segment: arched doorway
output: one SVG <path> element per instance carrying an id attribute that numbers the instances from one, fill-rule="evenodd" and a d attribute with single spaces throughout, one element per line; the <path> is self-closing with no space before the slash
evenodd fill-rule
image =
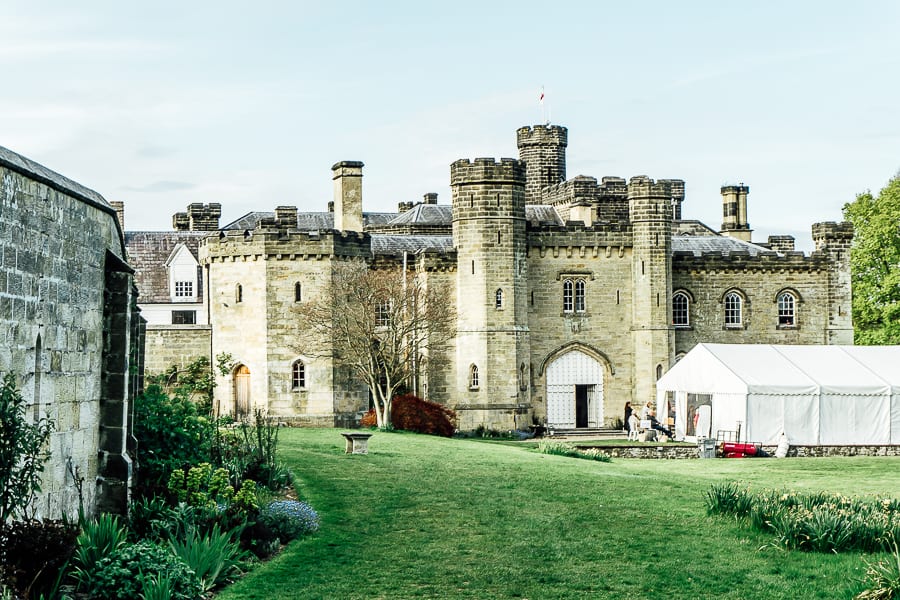
<path id="1" fill-rule="evenodd" d="M 241 418 L 245 417 L 249 414 L 250 402 L 250 369 L 245 365 L 241 364 L 234 370 L 234 414 L 235 418 Z"/>
<path id="2" fill-rule="evenodd" d="M 583 352 L 573 349 L 559 356 L 549 363 L 546 371 L 547 399 L 547 423 L 550 428 L 591 428 L 600 427 L 603 422 L 603 395 L 604 367 L 599 361 Z"/>

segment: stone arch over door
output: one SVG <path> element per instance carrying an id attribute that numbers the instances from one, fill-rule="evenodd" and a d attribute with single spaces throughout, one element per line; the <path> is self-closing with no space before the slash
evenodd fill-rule
<path id="1" fill-rule="evenodd" d="M 233 414 L 235 418 L 242 418 L 248 416 L 250 411 L 251 374 L 249 368 L 242 363 L 235 367 L 233 375 L 234 405 Z"/>
<path id="2" fill-rule="evenodd" d="M 556 353 L 545 362 L 546 370 L 547 427 L 559 429 L 602 427 L 604 418 L 604 385 L 606 366 L 597 357 L 577 348 L 570 348 L 563 352 Z"/>

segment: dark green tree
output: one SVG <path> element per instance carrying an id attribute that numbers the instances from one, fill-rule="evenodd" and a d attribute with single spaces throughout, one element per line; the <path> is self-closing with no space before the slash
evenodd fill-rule
<path id="1" fill-rule="evenodd" d="M 856 200 L 844 205 L 844 217 L 854 224 L 855 234 L 851 256 L 851 274 L 853 289 L 852 307 L 855 332 L 855 343 L 863 345 L 900 344 L 900 171 L 875 197 L 868 191 L 857 196 Z"/>
<path id="2" fill-rule="evenodd" d="M 29 517 L 35 495 L 41 490 L 41 475 L 49 455 L 47 444 L 54 424 L 46 418 L 39 419 L 37 423 L 31 423 L 25 418 L 26 404 L 16 385 L 13 373 L 7 373 L 0 384 L 0 524 L 4 524 L 9 517 Z"/>

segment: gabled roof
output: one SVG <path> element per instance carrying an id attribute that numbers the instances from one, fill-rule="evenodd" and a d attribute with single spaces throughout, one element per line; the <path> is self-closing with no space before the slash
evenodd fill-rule
<path id="1" fill-rule="evenodd" d="M 537 226 L 543 223 L 551 223 L 555 225 L 564 225 L 555 207 L 547 205 L 526 205 L 526 219 L 532 226 Z"/>
<path id="2" fill-rule="evenodd" d="M 329 230 L 334 228 L 334 212 L 298 212 L 298 221 L 297 230 L 302 231 Z M 258 211 L 249 213 L 222 227 L 223 230 L 253 230 L 263 218 L 275 218 L 275 212 Z M 397 217 L 397 213 L 363 212 L 363 227 L 386 224 Z"/>
<path id="3" fill-rule="evenodd" d="M 98 193 L 72 180 L 4 147 L 0 146 L 0 164 L 10 169 L 74 197 L 92 204 L 100 205 L 108 210 L 112 210 L 107 201 Z"/>
<path id="4" fill-rule="evenodd" d="M 719 253 L 726 256 L 734 252 L 745 252 L 752 256 L 766 253 L 775 254 L 772 250 L 758 245 L 727 236 L 685 235 L 672 235 L 672 252 L 687 252 L 692 253 L 696 256 L 700 256 L 705 253 Z"/>
<path id="5" fill-rule="evenodd" d="M 371 237 L 372 251 L 374 255 L 388 255 L 393 256 L 402 255 L 404 251 L 413 254 L 424 252 L 434 252 L 445 253 L 453 251 L 453 241 L 451 235 L 397 235 L 373 233 Z"/>
<path id="6" fill-rule="evenodd" d="M 448 205 L 428 204 L 420 203 L 391 220 L 387 225 L 391 226 L 398 225 L 424 225 L 449 226 L 452 222 L 452 207 Z"/>
<path id="7" fill-rule="evenodd" d="M 125 232 L 125 241 L 129 264 L 135 269 L 135 280 L 138 290 L 140 303 L 171 303 L 167 265 L 179 245 L 183 246 L 197 260 L 200 240 L 216 233 L 207 231 L 150 231 L 148 232 Z M 198 276 L 197 302 L 203 298 L 202 282 Z"/>

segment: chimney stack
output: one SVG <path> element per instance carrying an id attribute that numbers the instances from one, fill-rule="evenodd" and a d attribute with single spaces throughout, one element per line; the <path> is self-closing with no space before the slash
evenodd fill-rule
<path id="1" fill-rule="evenodd" d="M 362 206 L 362 169 L 364 165 L 361 161 L 341 161 L 332 166 L 334 186 L 334 228 L 340 231 L 363 231 Z"/>

